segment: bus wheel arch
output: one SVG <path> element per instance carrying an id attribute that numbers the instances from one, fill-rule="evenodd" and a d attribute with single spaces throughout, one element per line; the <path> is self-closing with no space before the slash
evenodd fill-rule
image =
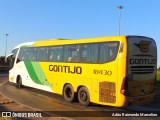
<path id="1" fill-rule="evenodd" d="M 74 90 L 72 85 L 70 83 L 66 83 L 65 85 L 64 83 L 63 91 L 63 95 L 64 99 L 68 102 L 72 102 L 74 100 L 75 96 Z"/>
<path id="2" fill-rule="evenodd" d="M 85 86 L 78 87 L 78 91 L 77 89 L 78 93 L 78 100 L 80 104 L 84 106 L 88 106 L 90 103 L 90 94 L 88 88 L 86 86 Z"/>
<path id="3" fill-rule="evenodd" d="M 18 88 L 22 88 L 23 87 L 22 83 L 22 79 L 20 75 L 17 75 L 16 83 Z"/>

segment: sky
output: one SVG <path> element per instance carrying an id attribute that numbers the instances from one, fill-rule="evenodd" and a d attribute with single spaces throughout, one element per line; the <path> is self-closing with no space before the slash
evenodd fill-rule
<path id="1" fill-rule="evenodd" d="M 124 7 L 121 12 L 121 35 L 138 35 L 147 36 L 152 38 L 156 41 L 158 50 L 158 66 L 160 66 L 160 13 L 159 15 L 160 7 L 160 0 L 0 0 L 0 56 L 5 55 L 6 38 L 6 34 L 10 34 L 7 38 L 7 54 L 9 54 L 15 46 L 21 43 L 40 40 L 57 38 L 74 39 L 96 37 L 107 36 L 118 35 L 118 23 L 119 11 L 116 6 L 122 5 Z"/>

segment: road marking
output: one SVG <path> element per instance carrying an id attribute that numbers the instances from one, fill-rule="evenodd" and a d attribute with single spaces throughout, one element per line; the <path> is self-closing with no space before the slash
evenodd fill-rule
<path id="1" fill-rule="evenodd" d="M 6 101 L 0 102 L 0 105 L 5 104 L 14 103 L 14 101 L 10 100 L 11 101 Z"/>

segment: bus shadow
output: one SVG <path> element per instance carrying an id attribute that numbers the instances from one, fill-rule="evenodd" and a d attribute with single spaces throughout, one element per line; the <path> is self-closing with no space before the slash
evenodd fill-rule
<path id="1" fill-rule="evenodd" d="M 65 104 L 63 105 L 71 106 L 77 108 L 81 107 L 80 108 L 85 110 L 87 108 L 91 110 L 100 110 L 98 111 L 107 110 L 105 111 L 109 110 L 113 110 L 112 111 L 117 109 L 116 107 L 103 105 L 92 103 L 88 106 L 86 106 L 80 105 L 78 100 L 77 93 L 74 100 L 75 101 L 71 102 L 71 103 L 64 100 L 63 95 L 61 95 L 57 94 L 42 90 L 34 88 L 29 87 L 27 86 L 23 86 L 22 90 L 23 90 L 33 93 L 33 94 L 38 96 L 41 95 L 42 95 L 51 99 L 53 98 L 54 100 L 52 101 L 58 101 L 58 104 L 60 100 L 60 104 Z M 13 86 L 17 88 L 18 89 L 19 89 L 15 83 L 12 83 L 8 82 L 8 84 Z"/>

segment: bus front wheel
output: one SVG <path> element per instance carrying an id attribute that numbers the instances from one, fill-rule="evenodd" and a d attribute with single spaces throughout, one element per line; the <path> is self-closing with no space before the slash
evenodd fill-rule
<path id="1" fill-rule="evenodd" d="M 18 88 L 22 88 L 23 87 L 22 82 L 22 78 L 19 76 L 18 75 L 17 82 L 17 86 Z"/>
<path id="2" fill-rule="evenodd" d="M 68 85 L 65 85 L 63 92 L 64 99 L 68 102 L 72 102 L 74 100 L 74 96 L 75 96 L 73 88 L 71 84 L 66 84 Z"/>
<path id="3" fill-rule="evenodd" d="M 85 87 L 81 87 L 78 92 L 78 99 L 80 104 L 86 106 L 88 106 L 90 103 L 90 95 L 88 89 Z"/>

